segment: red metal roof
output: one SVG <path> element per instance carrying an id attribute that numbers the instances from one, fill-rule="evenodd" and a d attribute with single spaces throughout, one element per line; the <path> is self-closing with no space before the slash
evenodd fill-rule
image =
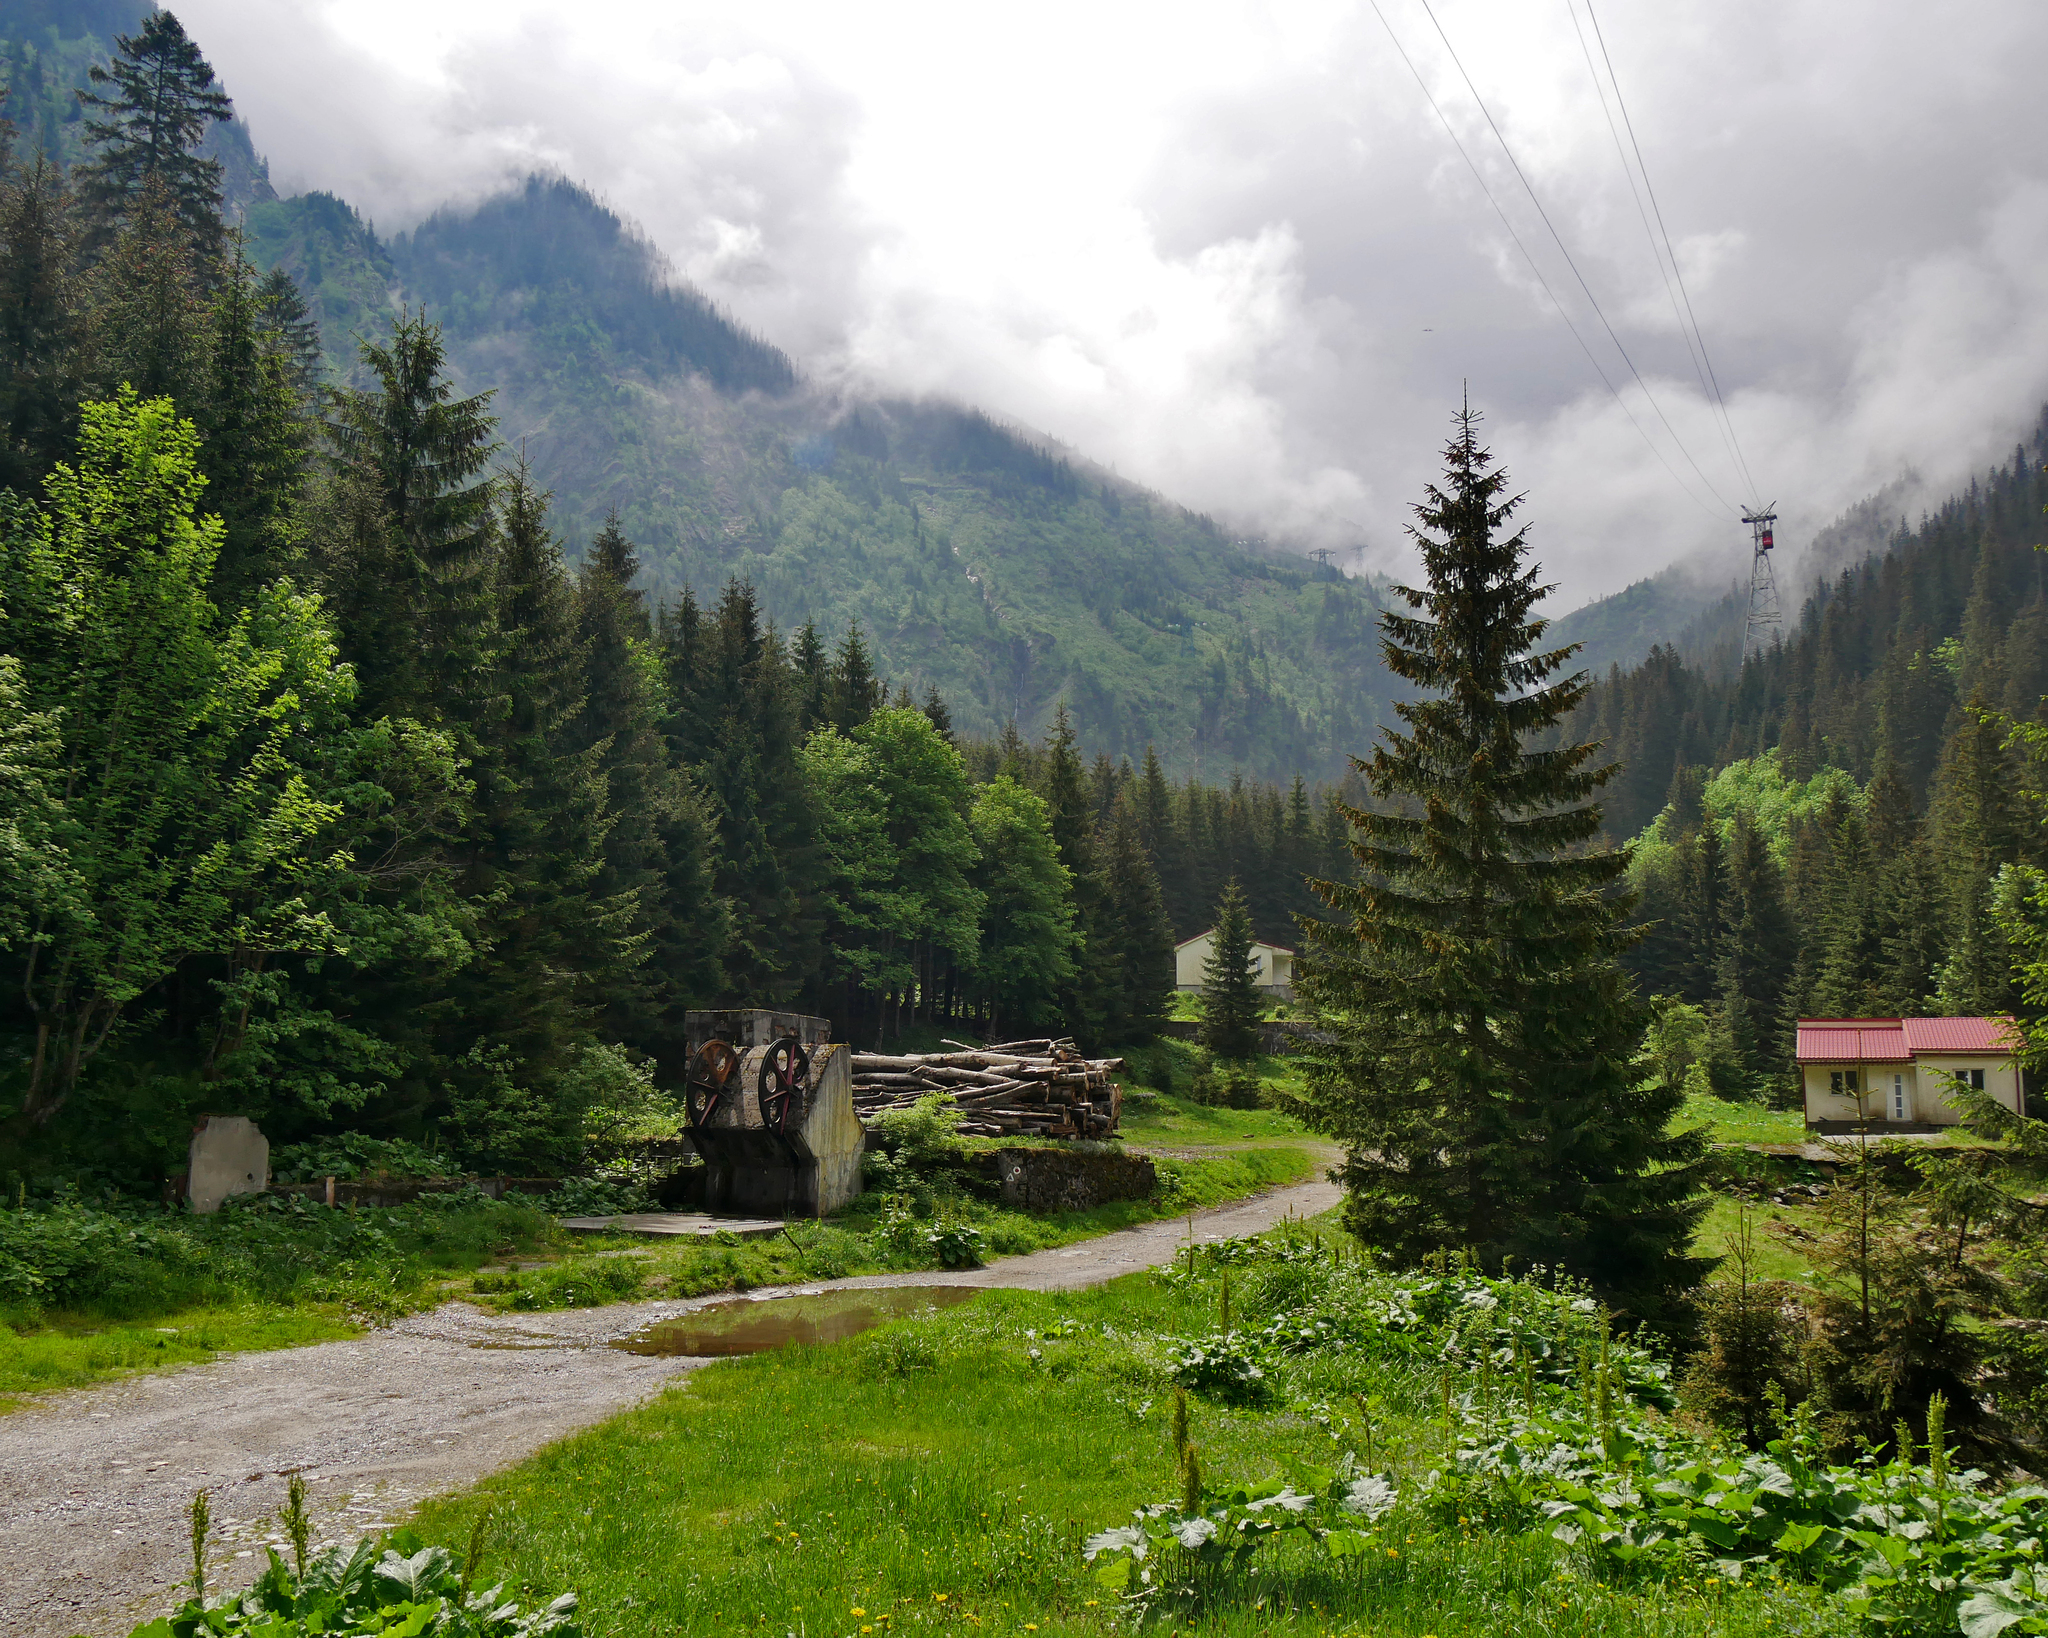
<path id="1" fill-rule="evenodd" d="M 1796 1059 L 1803 1063 L 1907 1062 L 1919 1053 L 2008 1055 L 2019 1044 L 2012 1020 L 2003 1017 L 1937 1018 L 1805 1019 L 1798 1021 Z"/>
<path id="2" fill-rule="evenodd" d="M 1898 1019 L 1851 1019 L 1847 1020 L 1799 1020 L 1797 1031 L 1796 1059 L 1801 1062 L 1908 1062 L 1912 1054 Z"/>
<path id="3" fill-rule="evenodd" d="M 1995 1017 L 1939 1017 L 1902 1019 L 1902 1025 L 1908 1047 L 1915 1053 L 2008 1054 L 2019 1046 L 2018 1031 L 2010 1018 Z"/>

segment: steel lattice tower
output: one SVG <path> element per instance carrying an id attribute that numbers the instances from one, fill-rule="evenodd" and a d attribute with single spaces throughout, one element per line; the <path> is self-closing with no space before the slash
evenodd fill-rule
<path id="1" fill-rule="evenodd" d="M 1744 636 L 1743 659 L 1759 654 L 1777 637 L 1783 621 L 1771 557 L 1774 544 L 1775 511 L 1770 506 L 1744 513 L 1742 520 L 1752 526 L 1753 552 L 1748 613 Z"/>

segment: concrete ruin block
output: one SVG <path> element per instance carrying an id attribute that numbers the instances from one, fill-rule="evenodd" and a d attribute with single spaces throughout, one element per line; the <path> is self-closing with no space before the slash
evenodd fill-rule
<path id="1" fill-rule="evenodd" d="M 211 1115 L 202 1117 L 194 1129 L 189 1151 L 187 1196 L 194 1213 L 209 1214 L 218 1210 L 222 1202 L 230 1196 L 261 1192 L 269 1184 L 269 1144 L 254 1122 L 246 1117 Z"/>
<path id="2" fill-rule="evenodd" d="M 850 1054 L 845 1044 L 829 1042 L 826 1020 L 764 1010 L 688 1013 L 685 1028 L 694 1051 L 710 1040 L 724 1040 L 741 1054 L 730 1081 L 732 1091 L 691 1137 L 705 1163 L 704 1202 L 708 1211 L 818 1217 L 839 1209 L 860 1192 L 865 1130 L 853 1108 Z M 810 1059 L 803 1104 L 786 1135 L 768 1129 L 758 1096 L 763 1067 L 777 1042 L 793 1036 L 805 1047 Z"/>

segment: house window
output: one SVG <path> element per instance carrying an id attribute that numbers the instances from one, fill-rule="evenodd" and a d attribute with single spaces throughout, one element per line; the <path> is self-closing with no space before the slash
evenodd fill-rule
<path id="1" fill-rule="evenodd" d="M 1980 1068 L 1961 1071 L 1959 1077 L 1971 1090 L 1982 1092 L 1985 1088 L 1985 1071 Z"/>
<path id="2" fill-rule="evenodd" d="M 1896 1121 L 1903 1121 L 1907 1118 L 1906 1097 L 1902 1075 L 1894 1075 L 1892 1119 Z"/>
<path id="3" fill-rule="evenodd" d="M 1833 1094 L 1855 1096 L 1860 1094 L 1859 1071 L 1852 1069 L 1832 1071 L 1830 1075 L 1830 1089 Z"/>

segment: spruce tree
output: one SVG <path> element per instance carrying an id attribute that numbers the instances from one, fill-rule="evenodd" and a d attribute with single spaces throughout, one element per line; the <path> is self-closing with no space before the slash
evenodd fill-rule
<path id="1" fill-rule="evenodd" d="M 209 501 L 223 519 L 226 534 L 214 574 L 217 600 L 236 607 L 253 587 L 270 582 L 287 569 L 296 554 L 298 528 L 295 514 L 311 430 L 305 394 L 286 359 L 268 343 L 256 276 L 238 246 L 217 287 L 209 315 L 208 359 L 195 416 L 204 436 L 203 459 L 210 482 Z"/>
<path id="2" fill-rule="evenodd" d="M 1317 884 L 1339 921 L 1313 924 L 1301 988 L 1334 1040 L 1309 1057 L 1307 1090 L 1293 1101 L 1313 1128 L 1343 1143 L 1348 1226 L 1404 1265 L 1436 1252 L 1468 1248 L 1484 1267 L 1548 1265 L 1587 1278 L 1612 1299 L 1653 1314 L 1702 1271 L 1686 1249 L 1699 1215 L 1700 1135 L 1666 1136 L 1681 1089 L 1638 1083 L 1631 1065 L 1647 1016 L 1620 967 L 1626 855 L 1594 846 L 1602 820 L 1596 794 L 1612 774 L 1589 742 L 1533 751 L 1527 742 L 1569 714 L 1590 691 L 1584 672 L 1557 678 L 1574 649 L 1539 649 L 1546 623 L 1532 612 L 1547 591 L 1526 561 L 1526 529 L 1508 530 L 1521 502 L 1477 439 L 1479 416 L 1466 407 L 1456 418 L 1443 480 L 1416 509 L 1425 585 L 1395 589 L 1413 612 L 1380 615 L 1386 664 L 1420 692 L 1364 763 L 1376 808 L 1347 805 L 1360 882 Z"/>
<path id="3" fill-rule="evenodd" d="M 850 624 L 835 657 L 828 696 L 831 722 L 843 733 L 850 733 L 864 723 L 884 701 L 884 686 L 874 672 L 872 659 L 857 622 Z"/>
<path id="4" fill-rule="evenodd" d="M 281 265 L 273 267 L 257 284 L 255 295 L 259 324 L 268 348 L 283 360 L 289 378 L 300 391 L 310 394 L 320 382 L 325 367 L 321 333 L 291 273 Z"/>
<path id="5" fill-rule="evenodd" d="M 1249 909 L 1235 877 L 1227 883 L 1216 910 L 1209 957 L 1204 964 L 1202 1044 L 1219 1058 L 1248 1060 L 1258 1053 L 1261 1000 L 1254 983 L 1253 936 Z"/>
<path id="6" fill-rule="evenodd" d="M 39 152 L 28 165 L 0 184 L 0 426 L 5 428 L 0 454 L 0 486 L 30 493 L 58 458 L 68 453 L 76 427 L 84 328 L 83 295 L 77 273 L 78 236 L 75 210 L 61 171 Z"/>
<path id="7" fill-rule="evenodd" d="M 145 184 L 91 276 L 96 374 L 101 389 L 110 395 L 125 384 L 145 396 L 168 396 L 188 410 L 199 399 L 204 372 L 207 309 L 205 260 L 196 236 L 178 214 L 173 196 L 154 178 Z"/>
<path id="8" fill-rule="evenodd" d="M 84 136 L 94 156 L 78 170 L 78 189 L 100 240 L 107 239 L 153 185 L 164 193 L 170 209 L 205 254 L 217 250 L 221 228 L 221 164 L 196 152 L 211 125 L 232 118 L 231 100 L 216 85 L 214 72 L 171 12 L 160 9 L 150 15 L 137 35 L 118 36 L 112 62 L 89 69 L 90 90 L 78 93 L 81 105 L 100 114 L 85 121 Z"/>
<path id="9" fill-rule="evenodd" d="M 367 716 L 397 709 L 425 720 L 477 721 L 490 712 L 492 661 L 490 565 L 494 542 L 493 483 L 486 470 L 497 446 L 488 393 L 458 399 L 448 378 L 441 331 L 422 314 L 406 313 L 396 323 L 389 344 L 361 342 L 361 362 L 375 386 L 339 393 L 328 434 L 341 467 L 356 476 L 361 493 L 375 496 L 375 520 L 354 518 L 364 550 L 381 552 L 383 558 L 350 560 L 336 604 L 346 651 L 357 662 Z"/>

